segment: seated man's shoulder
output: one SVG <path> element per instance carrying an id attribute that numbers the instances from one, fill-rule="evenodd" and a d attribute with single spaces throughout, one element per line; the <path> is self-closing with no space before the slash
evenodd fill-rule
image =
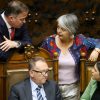
<path id="1" fill-rule="evenodd" d="M 48 80 L 46 83 L 46 84 L 54 87 L 58 85 L 55 81 L 51 80 Z"/>
<path id="2" fill-rule="evenodd" d="M 14 88 L 20 89 L 24 86 L 25 86 L 26 83 L 29 82 L 29 78 L 26 78 L 26 79 L 19 82 L 18 82 L 11 87 Z"/>

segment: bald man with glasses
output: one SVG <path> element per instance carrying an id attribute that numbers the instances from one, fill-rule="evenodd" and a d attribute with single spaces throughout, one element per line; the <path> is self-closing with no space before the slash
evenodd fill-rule
<path id="1" fill-rule="evenodd" d="M 13 86 L 12 86 L 8 100 L 62 100 L 62 97 L 57 84 L 53 81 L 48 80 L 48 75 L 50 70 L 47 64 L 47 63 L 44 58 L 40 57 L 36 57 L 31 59 L 30 58 L 29 65 L 29 75 L 30 77 L 24 80 L 24 81 Z"/>

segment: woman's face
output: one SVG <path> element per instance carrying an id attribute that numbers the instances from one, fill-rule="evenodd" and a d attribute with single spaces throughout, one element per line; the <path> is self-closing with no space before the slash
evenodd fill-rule
<path id="1" fill-rule="evenodd" d="M 95 65 L 93 69 L 92 70 L 92 78 L 95 80 L 100 81 L 100 73 L 96 65 Z"/>
<path id="2" fill-rule="evenodd" d="M 57 35 L 58 35 L 60 40 L 66 41 L 70 39 L 70 35 L 69 31 L 68 31 L 62 27 L 58 24 L 57 29 Z"/>

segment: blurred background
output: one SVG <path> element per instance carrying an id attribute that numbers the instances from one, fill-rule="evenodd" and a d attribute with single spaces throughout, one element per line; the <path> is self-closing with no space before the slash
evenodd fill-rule
<path id="1" fill-rule="evenodd" d="M 100 0 L 19 0 L 21 1 L 28 5 L 30 11 L 29 15 L 27 19 L 27 24 L 29 29 L 30 35 L 32 38 L 34 47 L 35 46 L 39 46 L 43 40 L 45 38 L 51 34 L 55 34 L 56 32 L 56 20 L 60 15 L 68 13 L 75 13 L 78 17 L 80 22 L 80 26 L 78 32 L 76 34 L 82 33 L 83 34 L 86 36 L 94 37 L 96 38 L 100 38 L 100 5 Z M 0 0 L 0 10 L 3 11 L 1 10 L 5 9 L 6 5 L 10 0 Z"/>

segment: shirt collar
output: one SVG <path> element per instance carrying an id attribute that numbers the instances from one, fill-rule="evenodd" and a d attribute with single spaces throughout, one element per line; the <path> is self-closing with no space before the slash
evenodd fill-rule
<path id="1" fill-rule="evenodd" d="M 3 19 L 6 24 L 8 29 L 12 28 L 11 27 L 11 26 L 7 21 L 5 17 L 4 13 L 4 11 L 1 15 Z"/>
<path id="2" fill-rule="evenodd" d="M 38 88 L 38 86 L 35 82 L 34 83 L 30 77 L 30 81 L 31 85 L 33 91 L 37 89 L 35 88 Z M 42 87 L 43 89 L 43 84 Z"/>

